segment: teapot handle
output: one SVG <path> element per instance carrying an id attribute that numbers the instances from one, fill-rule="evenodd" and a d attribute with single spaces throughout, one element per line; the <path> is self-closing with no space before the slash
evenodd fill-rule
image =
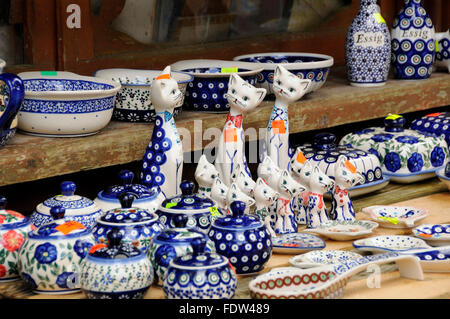
<path id="1" fill-rule="evenodd" d="M 8 101 L 5 106 L 5 110 L 0 117 L 0 129 L 5 127 L 9 129 L 21 106 L 25 95 L 25 91 L 23 82 L 21 78 L 16 75 L 9 73 L 2 73 L 0 76 L 0 81 L 3 81 L 7 87 L 7 91 L 5 95 L 8 95 Z"/>

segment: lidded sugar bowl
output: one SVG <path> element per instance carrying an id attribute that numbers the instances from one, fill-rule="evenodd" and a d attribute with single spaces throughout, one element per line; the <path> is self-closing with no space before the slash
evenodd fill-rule
<path id="1" fill-rule="evenodd" d="M 147 250 L 154 236 L 160 233 L 166 226 L 160 222 L 158 217 L 155 213 L 143 208 L 136 207 L 133 205 L 137 195 L 130 192 L 120 194 L 119 199 L 123 208 L 115 208 L 108 211 L 98 219 L 97 223 L 93 228 L 93 235 L 98 243 L 107 243 L 107 235 L 111 230 L 116 229 L 120 230 L 122 237 L 122 242 L 125 243 L 132 244 L 138 248 L 145 251 Z"/>
<path id="2" fill-rule="evenodd" d="M 51 214 L 53 221 L 43 225 L 29 232 L 28 236 L 23 245 L 19 253 L 19 258 L 18 267 L 20 275 L 24 281 L 28 283 L 31 288 L 35 293 L 52 294 L 66 294 L 78 292 L 80 288 L 79 282 L 80 266 L 94 242 L 91 229 L 76 221 L 68 219 L 65 217 L 65 209 L 61 206 L 56 206 L 51 208 Z"/>
<path id="3" fill-rule="evenodd" d="M 20 279 L 17 267 L 18 258 L 20 249 L 26 239 L 28 232 L 31 231 L 31 223 L 30 219 L 15 211 L 10 210 L 6 210 L 7 200 L 4 196 L 0 196 L 0 283 Z"/>
<path id="4" fill-rule="evenodd" d="M 205 250 L 206 242 L 203 238 L 197 238 L 192 241 L 193 252 L 176 258 L 171 261 L 167 270 L 167 273 L 163 281 L 163 288 L 166 298 L 171 299 L 231 299 L 234 295 L 237 284 L 237 280 L 236 275 L 227 258 L 214 252 L 208 252 Z"/>
<path id="5" fill-rule="evenodd" d="M 402 183 L 409 183 L 430 178 L 436 176 L 436 170 L 440 169 L 444 164 L 449 156 L 449 150 L 444 137 L 438 137 L 430 134 L 426 135 L 416 131 L 404 128 L 405 120 L 401 115 L 389 114 L 384 121 L 384 127 L 373 127 L 345 135 L 340 142 L 341 145 L 346 145 L 364 150 L 377 155 L 382 165 L 383 173 L 391 177 L 391 181 Z"/>
<path id="6" fill-rule="evenodd" d="M 134 173 L 128 170 L 123 170 L 119 172 L 119 177 L 123 185 L 115 185 L 107 188 L 99 192 L 95 200 L 96 205 L 106 212 L 108 210 L 121 207 L 119 196 L 127 192 L 133 192 L 137 197 L 134 201 L 134 206 L 154 212 L 157 210 L 161 203 L 165 198 L 159 188 L 150 188 L 141 184 L 133 184 Z"/>
<path id="7" fill-rule="evenodd" d="M 34 226 L 38 227 L 53 220 L 50 211 L 52 207 L 59 206 L 63 207 L 65 210 L 65 218 L 69 220 L 74 220 L 88 227 L 92 227 L 96 222 L 97 218 L 101 216 L 103 212 L 94 202 L 88 198 L 79 195 L 75 195 L 76 187 L 75 183 L 69 181 L 65 181 L 60 184 L 61 195 L 57 195 L 46 200 L 38 205 L 37 206 L 31 217 L 31 221 Z"/>
<path id="8" fill-rule="evenodd" d="M 201 194 L 194 194 L 194 183 L 187 181 L 182 181 L 180 187 L 182 194 L 166 199 L 161 205 L 157 213 L 160 217 L 160 221 L 168 227 L 175 227 L 174 220 L 175 222 L 175 216 L 182 214 L 188 216 L 187 227 L 197 227 L 198 229 L 206 234 L 208 231 L 212 221 L 221 215 L 220 210 L 215 205 L 214 201 Z"/>
<path id="9" fill-rule="evenodd" d="M 173 259 L 193 252 L 192 242 L 200 237 L 206 240 L 206 246 L 205 250 L 213 252 L 215 251 L 214 243 L 209 239 L 207 235 L 194 228 L 185 227 L 189 217 L 185 215 L 177 215 L 174 219 L 175 228 L 166 228 L 161 233 L 154 237 L 151 243 L 147 254 L 152 263 L 155 273 L 155 282 L 162 283 L 163 280 L 170 262 Z"/>
<path id="10" fill-rule="evenodd" d="M 117 228 L 108 233 L 108 244 L 98 244 L 92 247 L 87 257 L 82 263 L 81 268 L 80 285 L 87 298 L 92 299 L 138 299 L 143 297 L 152 284 L 153 278 L 153 269 L 149 260 L 144 252 L 133 245 L 122 242 L 122 233 Z"/>
<path id="11" fill-rule="evenodd" d="M 255 273 L 263 270 L 264 266 L 271 256 L 272 250 L 272 242 L 270 233 L 264 223 L 255 216 L 244 214 L 246 203 L 239 201 L 234 201 L 229 205 L 233 215 L 224 217 L 215 220 L 212 225 L 208 234 L 210 238 L 215 244 L 217 253 L 227 257 L 235 269 L 237 274 L 246 274 Z"/>

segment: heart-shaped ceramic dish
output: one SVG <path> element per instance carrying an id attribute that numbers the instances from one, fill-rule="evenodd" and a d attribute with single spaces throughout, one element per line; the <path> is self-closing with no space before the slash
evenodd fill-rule
<path id="1" fill-rule="evenodd" d="M 384 236 L 379 236 L 362 239 L 353 242 L 353 246 L 357 249 L 361 251 L 367 251 L 375 253 L 382 253 L 387 251 L 394 252 L 407 252 L 413 250 L 422 249 L 426 249 L 433 248 L 424 241 L 420 239 L 411 236 L 399 235 L 382 235 Z"/>
<path id="2" fill-rule="evenodd" d="M 326 244 L 320 237 L 311 234 L 301 233 L 290 233 L 288 234 L 283 234 L 272 238 L 273 252 L 280 253 L 294 254 L 295 253 L 304 253 L 313 250 L 319 250 L 325 248 Z"/>
<path id="3" fill-rule="evenodd" d="M 362 257 L 360 254 L 354 252 L 341 250 L 321 250 L 319 251 L 311 251 L 305 254 L 294 256 L 289 259 L 291 266 L 304 269 L 309 268 L 345 262 Z"/>
<path id="4" fill-rule="evenodd" d="M 422 209 L 412 207 L 394 206 L 388 206 L 376 205 L 363 208 L 362 212 L 368 215 L 372 220 L 377 222 L 381 227 L 388 228 L 411 228 L 416 226 L 418 222 L 428 216 L 428 212 Z"/>
<path id="5" fill-rule="evenodd" d="M 415 236 L 422 239 L 426 241 L 433 246 L 439 246 L 450 245 L 450 224 L 423 224 L 413 229 L 412 231 Z"/>
<path id="6" fill-rule="evenodd" d="M 315 233 L 329 238 L 333 240 L 341 241 L 352 240 L 364 237 L 372 233 L 373 230 L 378 227 L 378 223 L 371 221 L 360 220 L 356 220 L 338 221 L 337 220 L 325 223 L 316 228 L 309 228 L 302 231 Z"/>

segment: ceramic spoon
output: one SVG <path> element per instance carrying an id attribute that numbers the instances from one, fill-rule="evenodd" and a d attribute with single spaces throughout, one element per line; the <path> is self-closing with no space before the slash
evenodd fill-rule
<path id="1" fill-rule="evenodd" d="M 341 296 L 348 281 L 352 276 L 364 270 L 370 265 L 389 263 L 396 262 L 401 276 L 407 278 L 417 280 L 424 280 L 423 272 L 418 258 L 411 255 L 403 255 L 396 253 L 386 253 L 363 257 L 347 262 L 333 265 L 329 265 L 308 269 L 286 269 L 279 271 L 275 269 L 271 272 L 259 276 L 250 282 L 249 286 L 252 298 L 273 298 L 277 299 L 282 298 L 337 298 Z"/>

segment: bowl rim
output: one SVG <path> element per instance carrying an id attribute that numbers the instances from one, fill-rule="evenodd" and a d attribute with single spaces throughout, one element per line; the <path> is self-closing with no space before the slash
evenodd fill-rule
<path id="1" fill-rule="evenodd" d="M 450 181 L 450 177 L 447 177 L 445 174 L 445 165 L 442 165 L 444 166 L 437 170 L 436 169 L 436 174 L 439 179 L 447 181 Z"/>
<path id="2" fill-rule="evenodd" d="M 234 57 L 232 61 L 240 61 L 240 62 L 252 65 L 260 65 L 264 67 L 264 70 L 275 70 L 276 65 L 281 65 L 290 70 L 296 70 L 315 69 L 320 68 L 331 67 L 334 63 L 334 58 L 331 56 L 323 54 L 302 52 L 268 52 L 264 53 L 255 53 L 242 55 Z M 267 63 L 247 62 L 241 61 L 241 59 L 259 56 L 261 57 L 268 56 L 275 56 L 277 55 L 300 56 L 321 58 L 325 60 L 322 61 L 310 62 L 279 63 Z"/>
<path id="3" fill-rule="evenodd" d="M 122 71 L 123 72 L 131 71 L 144 72 L 157 72 L 158 74 L 162 72 L 162 70 L 144 69 L 122 68 L 110 68 L 106 69 L 100 69 L 95 71 L 93 75 L 93 77 L 102 79 L 111 80 L 112 79 L 104 77 L 100 75 L 97 74 L 109 71 L 116 72 Z M 185 72 L 175 71 L 171 71 L 171 73 L 176 73 L 184 76 L 185 74 L 188 78 L 185 80 L 177 80 L 177 83 L 180 84 L 188 83 L 193 81 L 194 77 L 192 74 Z M 123 86 L 138 87 L 151 87 L 151 83 L 125 83 L 117 82 L 119 83 Z"/>
<path id="4" fill-rule="evenodd" d="M 233 74 L 236 74 L 240 76 L 248 76 L 255 75 L 263 71 L 263 68 L 254 63 L 253 64 L 245 62 L 237 61 L 222 60 L 210 59 L 194 59 L 190 60 L 182 60 L 171 64 L 171 69 L 177 71 L 190 74 L 198 78 L 220 78 L 229 77 Z M 184 71 L 183 70 L 191 68 L 206 68 L 209 67 L 235 67 L 248 69 L 248 71 L 241 71 L 233 73 L 199 73 Z"/>
<path id="5" fill-rule="evenodd" d="M 80 80 L 95 83 L 107 84 L 113 87 L 105 90 L 96 89 L 98 90 L 61 91 L 35 91 L 25 90 L 25 99 L 31 97 L 45 99 L 58 99 L 63 98 L 67 100 L 73 100 L 93 98 L 96 99 L 113 96 L 120 90 L 122 84 L 101 78 L 80 75 L 72 72 L 58 71 L 56 75 L 42 75 L 41 71 L 33 71 L 29 72 L 24 72 L 17 74 L 23 81 L 23 82 L 35 80 Z"/>

